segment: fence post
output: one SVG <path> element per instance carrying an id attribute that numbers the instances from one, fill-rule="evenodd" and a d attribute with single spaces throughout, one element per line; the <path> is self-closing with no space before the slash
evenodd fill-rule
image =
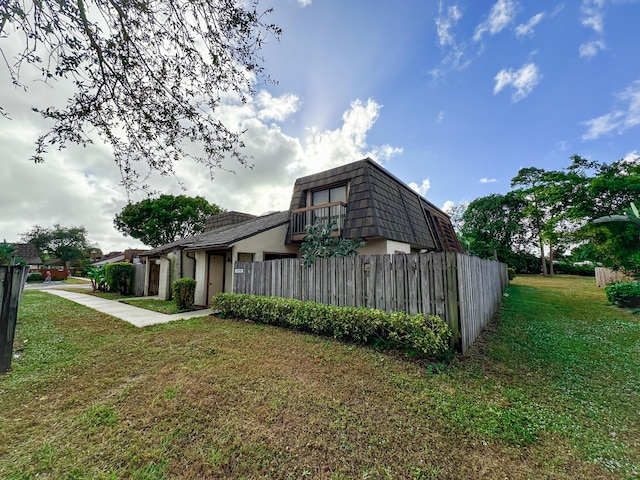
<path id="1" fill-rule="evenodd" d="M 21 296 L 28 271 L 28 267 L 16 266 L 1 266 L 0 271 L 0 373 L 5 373 L 10 369 L 13 352 L 13 346 L 19 300 Z"/>

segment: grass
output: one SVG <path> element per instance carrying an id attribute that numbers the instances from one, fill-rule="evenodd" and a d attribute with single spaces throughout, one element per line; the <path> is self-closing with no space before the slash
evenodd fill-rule
<path id="1" fill-rule="evenodd" d="M 43 292 L 26 291 L 20 306 L 13 371 L 0 379 L 0 478 L 121 478 L 144 479 L 186 478 L 467 479 L 632 479 L 640 475 L 640 398 L 640 317 L 606 304 L 603 291 L 595 287 L 593 279 L 574 277 L 518 277 L 509 289 L 499 321 L 480 343 L 481 349 L 456 359 L 447 367 L 421 365 L 396 357 L 326 339 L 245 322 L 204 317 L 141 329 Z"/>
<path id="2" fill-rule="evenodd" d="M 176 314 L 181 312 L 174 301 L 163 300 L 142 298 L 143 299 L 134 299 L 122 300 L 122 302 L 130 305 L 165 314 Z"/>

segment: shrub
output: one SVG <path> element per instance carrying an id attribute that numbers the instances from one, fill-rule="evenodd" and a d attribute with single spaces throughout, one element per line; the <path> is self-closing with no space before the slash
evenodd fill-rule
<path id="1" fill-rule="evenodd" d="M 554 264 L 554 273 L 560 274 L 564 274 L 584 276 L 595 276 L 595 266 L 591 265 L 574 265 L 570 263 L 562 262 L 558 262 Z"/>
<path id="2" fill-rule="evenodd" d="M 27 277 L 27 282 L 42 282 L 43 280 L 43 275 L 39 272 L 32 272 L 34 273 L 29 273 Z"/>
<path id="3" fill-rule="evenodd" d="M 514 268 L 509 267 L 508 270 L 508 279 L 511 280 L 515 279 L 516 275 L 516 272 Z"/>
<path id="4" fill-rule="evenodd" d="M 620 307 L 626 308 L 629 307 L 640 307 L 640 283 L 636 282 L 622 282 L 608 285 L 605 287 L 605 291 L 608 301 Z"/>
<path id="5" fill-rule="evenodd" d="M 124 295 L 129 293 L 131 282 L 133 275 L 133 264 L 126 262 L 116 262 L 105 265 L 105 279 L 111 291 L 120 293 Z"/>
<path id="6" fill-rule="evenodd" d="M 375 309 L 333 306 L 307 301 L 243 294 L 219 293 L 212 298 L 212 308 L 219 310 L 220 315 L 248 319 L 261 323 L 285 327 L 365 345 L 382 344 L 395 348 L 429 357 L 439 356 L 447 352 L 451 331 L 446 323 L 438 316 L 409 315 L 403 312 L 388 313 Z"/>
<path id="7" fill-rule="evenodd" d="M 172 287 L 172 291 L 173 299 L 179 311 L 187 311 L 193 309 L 195 293 L 196 283 L 195 279 L 183 278 L 173 282 Z"/>

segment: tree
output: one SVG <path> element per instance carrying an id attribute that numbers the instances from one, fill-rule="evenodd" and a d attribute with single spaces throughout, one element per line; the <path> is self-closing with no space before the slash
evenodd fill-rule
<path id="1" fill-rule="evenodd" d="M 89 133 L 93 131 L 105 142 L 111 146 L 125 186 L 130 190 L 140 181 L 139 162 L 162 175 L 174 174 L 174 164 L 179 159 L 190 158 L 208 168 L 211 174 L 227 157 L 246 165 L 249 159 L 242 152 L 241 133 L 223 124 L 218 111 L 225 98 L 234 97 L 245 103 L 253 93 L 256 78 L 271 81 L 265 74 L 258 53 L 268 36 L 279 37 L 282 29 L 264 20 L 270 10 L 259 11 L 257 2 L 238 2 L 234 0 L 156 0 L 124 2 L 113 0 L 42 0 L 31 2 L 4 0 L 0 5 L 0 42 L 21 42 L 22 51 L 12 59 L 7 43 L 0 45 L 0 54 L 5 61 L 12 83 L 27 91 L 27 82 L 22 80 L 30 69 L 48 84 L 72 82 L 75 92 L 62 107 L 36 105 L 34 110 L 53 123 L 52 128 L 37 139 L 33 161 L 42 162 L 49 146 L 63 147 L 69 143 L 84 145 L 92 143 Z M 0 114 L 9 115 L 0 106 Z"/>
<path id="2" fill-rule="evenodd" d="M 200 196 L 196 197 L 165 195 L 155 198 L 149 198 L 137 203 L 129 204 L 123 208 L 122 212 L 116 215 L 114 219 L 114 224 L 118 230 L 124 234 L 140 240 L 147 245 L 155 247 L 197 234 L 203 231 L 206 225 L 206 218 L 219 213 L 223 210 L 218 206 L 210 203 Z"/>
<path id="3" fill-rule="evenodd" d="M 26 265 L 24 260 L 17 256 L 15 246 L 4 241 L 5 242 L 0 243 L 0 265 Z"/>
<path id="4" fill-rule="evenodd" d="M 87 240 L 87 231 L 83 226 L 73 227 L 65 227 L 59 224 L 54 224 L 53 228 L 48 228 L 37 225 L 33 226 L 31 230 L 21 234 L 22 241 L 28 243 L 32 243 L 38 250 L 42 254 L 46 256 L 46 260 L 52 260 L 59 257 L 64 262 L 67 267 L 73 262 L 79 261 L 89 256 L 91 249 L 96 247 Z"/>
<path id="5" fill-rule="evenodd" d="M 315 262 L 317 258 L 340 257 L 353 256 L 358 255 L 358 249 L 363 247 L 366 243 L 361 239 L 345 239 L 333 234 L 338 231 L 335 221 L 328 223 L 322 221 L 319 221 L 306 227 L 306 235 L 303 240 L 300 250 L 303 260 L 303 265 L 308 268 Z"/>
<path id="6" fill-rule="evenodd" d="M 582 195 L 571 195 L 572 206 L 568 213 L 571 218 L 580 219 L 583 223 L 575 232 L 575 241 L 583 245 L 589 245 L 595 260 L 606 266 L 614 268 L 626 268 L 635 263 L 640 245 L 637 230 L 632 221 L 601 223 L 593 223 L 596 219 L 607 216 L 614 212 L 621 212 L 636 199 L 640 198 L 640 157 L 622 159 L 609 164 L 586 160 L 578 156 L 573 156 L 571 165 L 567 171 L 591 172 Z M 628 215 L 633 215 L 631 210 Z"/>
<path id="7" fill-rule="evenodd" d="M 462 234 L 468 250 L 470 254 L 484 258 L 493 258 L 511 264 L 511 260 L 514 254 L 522 250 L 526 243 L 525 229 L 522 221 L 525 204 L 519 196 L 511 192 L 505 195 L 494 194 L 476 199 L 470 203 L 462 216 L 463 223 Z"/>

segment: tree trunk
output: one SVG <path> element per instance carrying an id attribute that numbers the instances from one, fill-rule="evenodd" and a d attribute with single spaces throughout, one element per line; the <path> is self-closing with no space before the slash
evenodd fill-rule
<path id="1" fill-rule="evenodd" d="M 551 240 L 549 240 L 549 274 L 550 276 L 554 276 L 553 256 L 553 245 Z"/>
<path id="2" fill-rule="evenodd" d="M 542 238 L 540 238 L 539 242 L 541 258 L 541 262 L 542 274 L 543 276 L 547 276 L 546 260 L 544 252 L 544 244 Z"/>

